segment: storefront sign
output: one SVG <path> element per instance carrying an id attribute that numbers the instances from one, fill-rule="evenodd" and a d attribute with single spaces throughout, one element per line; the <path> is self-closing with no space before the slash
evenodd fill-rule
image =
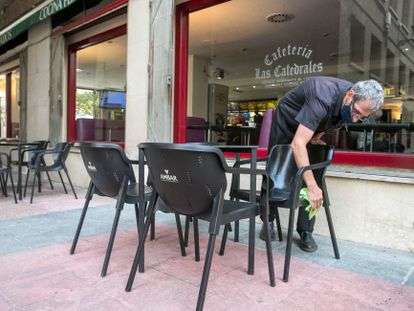
<path id="1" fill-rule="evenodd" d="M 56 0 L 52 1 L 46 1 L 41 5 L 25 16 L 6 28 L 0 32 L 0 46 L 5 44 L 27 30 L 33 25 L 48 18 L 50 16 L 66 8 L 78 0 Z"/>
<path id="2" fill-rule="evenodd" d="M 288 44 L 287 46 L 279 47 L 273 52 L 264 57 L 264 65 L 267 67 L 259 67 L 255 68 L 255 79 L 260 80 L 265 80 L 279 78 L 290 78 L 299 77 L 304 75 L 320 73 L 323 71 L 323 63 L 321 62 L 314 63 L 311 58 L 313 52 L 307 45 L 303 46 L 300 46 Z M 299 60 L 297 62 L 278 64 L 279 61 L 287 57 Z"/>

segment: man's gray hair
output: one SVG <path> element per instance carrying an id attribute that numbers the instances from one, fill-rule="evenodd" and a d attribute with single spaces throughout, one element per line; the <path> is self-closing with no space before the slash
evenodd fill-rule
<path id="1" fill-rule="evenodd" d="M 354 101 L 356 102 L 362 100 L 372 100 L 372 104 L 370 108 L 373 112 L 374 111 L 378 110 L 380 106 L 384 101 L 384 91 L 381 85 L 377 81 L 373 80 L 368 80 L 364 81 L 360 81 L 354 84 L 351 89 L 354 91 Z"/>

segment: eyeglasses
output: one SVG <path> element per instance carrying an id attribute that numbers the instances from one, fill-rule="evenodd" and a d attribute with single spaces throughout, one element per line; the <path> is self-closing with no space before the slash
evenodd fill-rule
<path id="1" fill-rule="evenodd" d="M 354 115 L 358 117 L 358 120 L 362 122 L 366 120 L 370 117 L 371 113 L 371 111 L 367 113 L 364 113 L 359 110 L 357 106 L 356 108 L 355 99 L 351 104 L 351 112 L 353 117 Z"/>

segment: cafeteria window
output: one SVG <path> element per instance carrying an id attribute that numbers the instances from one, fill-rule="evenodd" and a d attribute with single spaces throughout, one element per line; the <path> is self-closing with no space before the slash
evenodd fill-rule
<path id="1" fill-rule="evenodd" d="M 214 135 L 214 130 L 224 122 L 216 116 L 224 114 L 226 124 L 231 125 L 236 118 L 243 127 L 255 127 L 254 111 L 263 114 L 266 109 L 277 105 L 278 100 L 309 76 L 329 76 L 341 78 L 354 83 L 361 80 L 375 79 L 384 87 L 386 98 L 378 112 L 363 123 L 355 123 L 345 129 L 328 132 L 325 139 L 336 146 L 337 153 L 342 162 L 354 164 L 359 155 L 364 154 L 363 158 L 381 159 L 385 162 L 365 161 L 363 165 L 391 163 L 388 154 L 393 154 L 392 165 L 399 166 L 414 162 L 414 42 L 411 32 L 404 27 L 397 27 L 401 22 L 398 16 L 404 16 L 404 24 L 414 25 L 414 16 L 408 16 L 399 8 L 397 14 L 384 16 L 386 12 L 364 2 L 329 0 L 320 0 L 307 4 L 300 0 L 294 0 L 282 3 L 266 0 L 260 2 L 239 0 L 226 1 L 220 0 L 193 0 L 177 5 L 176 39 L 176 65 L 175 80 L 181 82 L 175 84 L 175 107 L 174 142 L 186 142 L 188 135 L 189 127 L 182 124 L 190 117 L 206 121 L 206 126 L 190 126 L 191 130 L 206 128 L 211 131 L 208 138 L 217 143 L 236 141 Z M 391 17 L 386 33 L 380 22 Z M 249 142 L 257 143 L 257 137 Z M 250 16 L 241 20 L 239 16 Z M 199 139 L 207 139 L 205 134 Z"/>
<path id="2" fill-rule="evenodd" d="M 125 26 L 121 26 L 115 29 L 82 41 L 69 46 L 69 75 L 75 78 L 69 80 L 68 131 L 68 140 L 74 140 L 78 142 L 93 141 L 103 141 L 123 144 L 125 139 L 126 87 L 126 44 L 127 39 Z"/>

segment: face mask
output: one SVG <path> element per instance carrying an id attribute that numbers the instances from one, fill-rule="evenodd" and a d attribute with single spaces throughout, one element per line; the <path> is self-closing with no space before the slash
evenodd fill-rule
<path id="1" fill-rule="evenodd" d="M 351 105 L 343 105 L 340 112 L 342 120 L 346 123 L 352 123 L 352 118 Z"/>

